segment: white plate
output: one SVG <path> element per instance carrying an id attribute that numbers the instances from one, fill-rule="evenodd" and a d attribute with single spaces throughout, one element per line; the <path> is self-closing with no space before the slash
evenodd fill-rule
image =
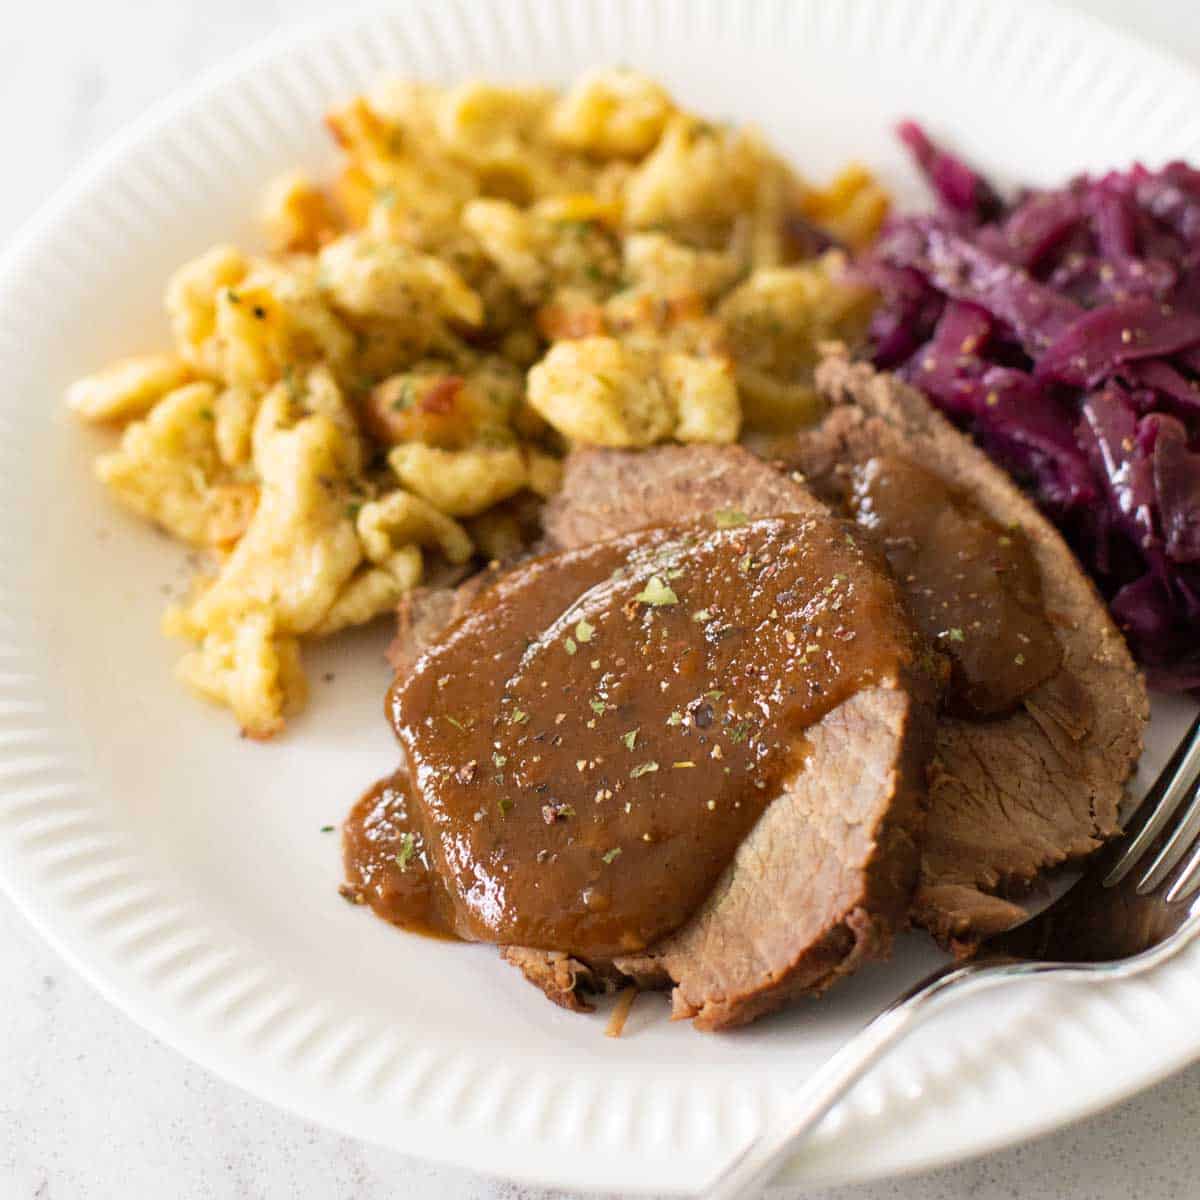
<path id="1" fill-rule="evenodd" d="M 319 118 L 327 105 L 390 71 L 449 80 L 473 75 L 566 80 L 593 62 L 628 62 L 661 76 L 697 109 L 759 122 L 802 168 L 820 177 L 851 156 L 872 162 L 908 198 L 919 194 L 888 129 L 899 115 L 916 115 L 1002 178 L 1052 182 L 1079 168 L 1200 154 L 1200 82 L 1179 66 L 1084 20 L 1047 7 L 966 0 L 792 0 L 788 3 L 413 0 L 395 10 L 266 46 L 138 125 L 30 228 L 0 266 L 0 881 L 56 946 L 113 1001 L 181 1051 L 257 1093 L 345 1131 L 417 1154 L 528 1180 L 590 1188 L 665 1190 L 694 1186 L 896 987 L 934 961 L 922 940 L 908 941 L 892 967 L 868 970 L 830 996 L 732 1036 L 703 1036 L 666 1022 L 663 1004 L 643 998 L 622 1041 L 604 1039 L 602 1022 L 553 1010 L 488 950 L 406 937 L 338 900 L 338 840 L 318 829 L 341 818 L 358 791 L 392 765 L 391 737 L 381 717 L 384 629 L 348 638 L 313 655 L 314 704 L 284 739 L 264 747 L 236 739 L 227 715 L 197 705 L 170 678 L 177 649 L 156 632 L 165 588 L 182 586 L 187 567 L 166 542 L 114 510 L 89 473 L 96 442 L 62 415 L 63 385 L 116 355 L 166 344 L 159 294 L 169 268 L 218 239 L 255 240 L 252 216 L 262 183 L 288 164 L 331 165 Z M 1078 992 L 1036 985 L 970 1008 L 909 1045 L 836 1113 L 793 1174 L 807 1181 L 851 1180 L 929 1166 L 1035 1134 L 1114 1101 L 1200 1056 L 1200 948 L 1148 979 Z M 1184 705 L 1156 712 L 1157 758 L 1182 728 Z"/>

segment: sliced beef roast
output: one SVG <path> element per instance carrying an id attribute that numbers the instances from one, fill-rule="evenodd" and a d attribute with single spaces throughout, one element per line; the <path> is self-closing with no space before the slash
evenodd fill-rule
<path id="1" fill-rule="evenodd" d="M 741 1025 L 802 994 L 818 994 L 871 959 L 887 957 L 896 931 L 905 925 L 924 816 L 924 785 L 931 719 L 929 705 L 890 681 L 855 694 L 807 733 L 811 752 L 805 766 L 765 811 L 704 906 L 687 925 L 642 956 L 616 959 L 615 967 L 644 986 L 674 986 L 672 997 L 674 1016 L 692 1018 L 699 1029 L 718 1029 Z"/>
<path id="2" fill-rule="evenodd" d="M 716 510 L 737 510 L 751 517 L 775 515 L 786 512 L 827 514 L 828 508 L 803 484 L 786 478 L 740 447 L 662 446 L 649 451 L 577 450 L 567 458 L 562 489 L 543 509 L 543 526 L 547 543 L 555 549 L 572 548 L 648 525 L 683 520 Z"/>
<path id="3" fill-rule="evenodd" d="M 806 732 L 804 764 L 786 777 L 698 912 L 679 929 L 638 954 L 585 964 L 560 953 L 507 946 L 503 955 L 560 1005 L 581 1008 L 580 991 L 628 976 L 644 986 L 674 986 L 673 1011 L 704 1029 L 726 1028 L 751 1020 L 797 995 L 822 991 L 863 962 L 887 954 L 896 928 L 905 922 L 917 871 L 936 687 L 926 667 L 911 665 L 855 693 Z M 828 524 L 827 510 L 804 488 L 740 448 L 665 448 L 643 452 L 581 452 L 570 457 L 562 496 L 548 508 L 545 524 L 551 548 L 575 548 L 642 526 L 692 520 L 714 511 L 736 509 L 739 518 L 794 513 Z M 454 597 L 423 595 L 406 605 L 393 658 L 410 664 L 416 644 L 463 607 Z M 869 555 L 863 569 L 878 573 L 883 564 Z"/>
<path id="4" fill-rule="evenodd" d="M 930 808 L 914 917 L 945 945 L 967 953 L 983 938 L 1010 926 L 1024 914 L 1011 901 L 1045 870 L 1089 854 L 1118 831 L 1118 809 L 1140 753 L 1148 703 L 1143 681 L 1102 601 L 1058 533 L 1005 474 L 906 384 L 833 352 L 818 371 L 818 385 L 833 405 L 820 425 L 768 447 L 784 470 L 800 472 L 817 495 L 834 507 L 850 507 L 862 469 L 873 460 L 899 456 L 942 478 L 1001 526 L 1022 530 L 1040 570 L 1043 603 L 1062 651 L 1056 671 L 1026 694 L 1017 711 L 988 721 L 940 716 L 930 788 Z M 923 580 L 910 578 L 900 584 L 917 590 Z"/>
<path id="5" fill-rule="evenodd" d="M 489 567 L 469 577 L 456 587 L 432 585 L 419 587 L 404 595 L 397 608 L 397 634 L 386 651 L 387 659 L 398 674 L 409 670 L 424 648 L 466 611 L 472 601 L 497 575 L 497 569 Z"/>

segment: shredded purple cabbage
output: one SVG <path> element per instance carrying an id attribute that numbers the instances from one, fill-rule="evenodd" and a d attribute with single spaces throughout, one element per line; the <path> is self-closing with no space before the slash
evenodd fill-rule
<path id="1" fill-rule="evenodd" d="M 897 129 L 938 200 L 934 213 L 893 218 L 860 268 L 882 295 L 870 332 L 873 361 L 909 380 L 1023 484 L 1063 532 L 1098 584 L 1152 685 L 1166 690 L 1200 689 L 1200 172 L 1178 161 L 1155 173 L 1141 166 L 1096 177 L 1080 176 L 1059 189 L 1023 192 L 1007 203 L 978 172 L 931 141 L 918 125 L 907 121 Z"/>

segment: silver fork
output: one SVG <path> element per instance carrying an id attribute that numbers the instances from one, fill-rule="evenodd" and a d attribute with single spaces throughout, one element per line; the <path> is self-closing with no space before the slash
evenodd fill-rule
<path id="1" fill-rule="evenodd" d="M 989 940 L 971 962 L 950 965 L 932 974 L 895 1001 L 821 1067 L 791 1101 L 783 1115 L 747 1145 L 703 1193 L 707 1200 L 738 1200 L 765 1186 L 856 1082 L 904 1037 L 955 1000 L 1020 979 L 1046 975 L 1073 981 L 1126 978 L 1149 970 L 1180 952 L 1200 931 L 1200 722 L 1198 716 L 1162 773 L 1148 791 L 1126 833 L 1092 858 L 1076 883 L 1054 903 L 1016 929 Z"/>

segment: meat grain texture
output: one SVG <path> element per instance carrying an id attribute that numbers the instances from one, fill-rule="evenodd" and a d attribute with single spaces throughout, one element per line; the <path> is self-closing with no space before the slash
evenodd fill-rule
<path id="1" fill-rule="evenodd" d="M 883 453 L 907 456 L 966 494 L 994 521 L 1023 529 L 1040 568 L 1044 603 L 1064 652 L 1060 671 L 1028 694 L 1016 714 L 981 723 L 940 715 L 929 787 L 930 803 L 914 916 L 941 944 L 961 954 L 970 954 L 982 939 L 1010 927 L 1025 915 L 1014 902 L 1045 871 L 1091 853 L 1119 831 L 1119 810 L 1140 753 L 1149 710 L 1144 682 L 1096 590 L 1056 530 L 998 467 L 906 384 L 865 364 L 853 363 L 840 348 L 827 356 L 818 371 L 818 385 L 832 406 L 821 424 L 769 448 L 783 470 L 800 472 L 816 494 L 836 509 L 846 507 L 855 467 Z"/>

